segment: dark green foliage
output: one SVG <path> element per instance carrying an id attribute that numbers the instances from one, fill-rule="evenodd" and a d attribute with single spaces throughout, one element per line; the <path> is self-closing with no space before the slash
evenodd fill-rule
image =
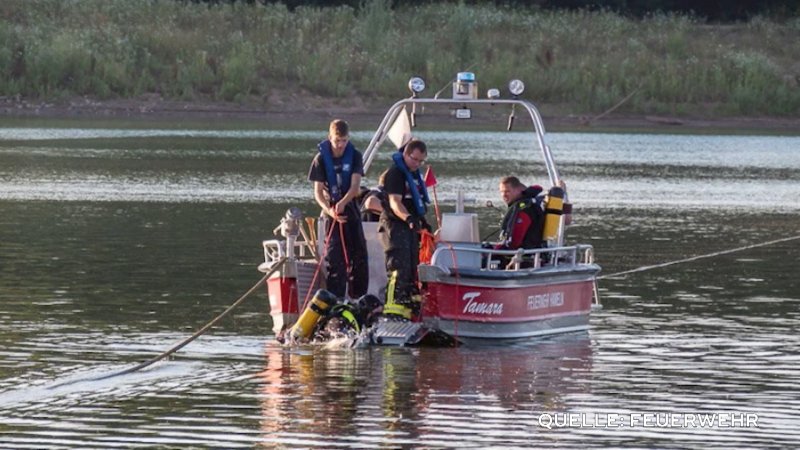
<path id="1" fill-rule="evenodd" d="M 200 101 L 256 102 L 277 108 L 298 98 L 337 98 L 341 102 L 381 103 L 407 95 L 406 84 L 410 76 L 423 76 L 432 90 L 447 92 L 456 71 L 475 71 L 481 92 L 493 86 L 504 90 L 510 77 L 522 78 L 528 87 L 525 97 L 557 113 L 591 114 L 604 112 L 632 93 L 636 93 L 617 111 L 640 114 L 753 115 L 794 115 L 800 108 L 800 71 L 800 19 L 776 20 L 762 15 L 741 23 L 707 24 L 696 16 L 658 13 L 635 19 L 606 10 L 557 11 L 447 3 L 392 7 L 392 0 L 365 0 L 356 7 L 344 6 L 333 8 L 300 7 L 292 12 L 285 4 L 201 3 L 171 1 L 87 0 L 68 3 L 58 0 L 5 0 L 0 7 L 0 94 L 46 100 L 61 100 L 81 96 L 101 99 L 142 97 Z"/>

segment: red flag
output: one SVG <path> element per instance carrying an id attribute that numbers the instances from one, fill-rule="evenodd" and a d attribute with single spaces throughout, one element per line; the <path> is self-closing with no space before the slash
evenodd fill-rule
<path id="1" fill-rule="evenodd" d="M 428 166 L 424 178 L 425 186 L 428 187 L 432 187 L 437 185 L 437 181 L 434 174 L 432 167 L 433 166 Z"/>

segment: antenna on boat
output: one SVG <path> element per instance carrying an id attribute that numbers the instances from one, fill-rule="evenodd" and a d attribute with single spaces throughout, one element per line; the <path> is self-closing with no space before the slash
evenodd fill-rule
<path id="1" fill-rule="evenodd" d="M 438 91 L 434 94 L 434 99 L 438 99 L 440 94 L 446 89 L 452 85 L 452 83 L 456 81 L 456 78 L 453 78 L 446 83 L 445 86 Z"/>

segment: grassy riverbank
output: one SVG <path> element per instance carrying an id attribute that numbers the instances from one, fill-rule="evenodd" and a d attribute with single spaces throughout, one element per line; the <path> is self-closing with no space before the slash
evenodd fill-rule
<path id="1" fill-rule="evenodd" d="M 800 20 L 778 23 L 761 18 L 734 25 L 706 25 L 690 17 L 661 15 L 641 20 L 628 19 L 608 12 L 557 12 L 521 11 L 454 4 L 389 10 L 387 0 L 370 0 L 359 12 L 350 8 L 288 10 L 281 5 L 194 5 L 172 1 L 82 0 L 3 0 L 0 10 L 0 89 L 11 112 L 22 102 L 113 101 L 214 103 L 271 110 L 296 108 L 298 99 L 341 107 L 383 104 L 404 94 L 409 75 L 422 75 L 434 91 L 448 84 L 456 72 L 469 68 L 476 73 L 481 88 L 504 87 L 511 76 L 523 79 L 528 87 L 525 97 L 545 106 L 543 112 L 555 115 L 597 115 L 632 94 L 615 112 L 638 115 L 665 115 L 694 118 L 727 117 L 796 117 L 800 108 Z"/>

